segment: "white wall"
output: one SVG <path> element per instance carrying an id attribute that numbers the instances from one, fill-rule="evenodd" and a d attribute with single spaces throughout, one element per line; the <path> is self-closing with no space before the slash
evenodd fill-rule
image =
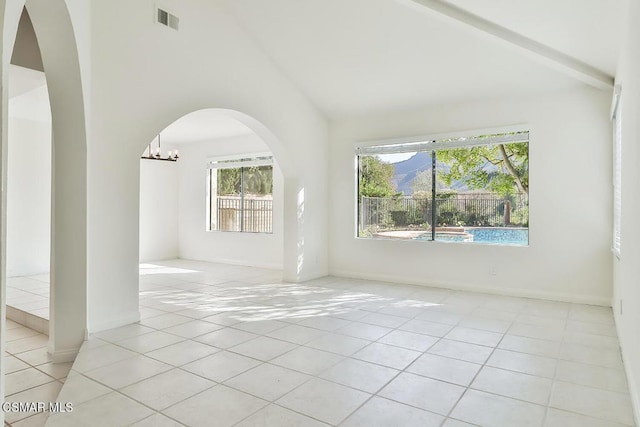
<path id="1" fill-rule="evenodd" d="M 610 95 L 604 91 L 586 90 L 542 96 L 535 99 L 498 100 L 448 106 L 410 113 L 371 117 L 336 123 L 332 126 L 330 156 L 330 270 L 331 274 L 483 291 L 603 304 L 609 304 L 611 293 L 611 135 L 608 117 Z M 447 133 L 522 124 L 530 130 L 530 247 L 508 247 L 430 242 L 356 239 L 355 210 L 354 145 L 358 141 Z M 497 275 L 489 274 L 495 266 Z"/>
<path id="2" fill-rule="evenodd" d="M 43 73 L 15 66 L 10 66 L 10 87 L 8 139 L 7 224 L 7 254 L 6 265 L 8 277 L 48 273 L 50 269 L 51 216 L 51 161 L 52 151 L 51 128 L 51 115 L 45 77 Z"/>
<path id="3" fill-rule="evenodd" d="M 214 262 L 219 262 L 270 268 L 282 268 L 283 240 L 283 180 L 281 172 L 276 163 L 274 170 L 273 234 L 206 231 L 206 182 L 207 172 L 206 167 L 208 158 L 244 154 L 269 152 L 269 148 L 254 134 L 202 143 L 181 145 L 179 167 L 180 181 L 179 236 L 180 258 Z"/>
<path id="4" fill-rule="evenodd" d="M 7 273 L 8 277 L 40 274 L 49 272 L 50 262 L 51 212 L 51 123 L 10 116 L 9 123 L 7 206 Z"/>
<path id="5" fill-rule="evenodd" d="M 640 271 L 640 221 L 640 198 L 637 185 L 640 181 L 640 116 L 640 27 L 636 24 L 640 18 L 640 2 L 631 1 L 627 24 L 627 32 L 624 42 L 616 82 L 622 86 L 621 103 L 620 107 L 622 116 L 622 209 L 621 242 L 621 256 L 619 260 L 613 256 L 614 276 L 614 294 L 612 303 L 628 381 L 636 418 L 636 424 L 640 426 L 640 287 L 639 283 Z"/>
<path id="6" fill-rule="evenodd" d="M 174 259 L 178 257 L 178 163 L 162 161 L 146 160 L 140 159 L 140 262 L 159 260 Z"/>
<path id="7" fill-rule="evenodd" d="M 190 112 L 205 108 L 218 108 L 241 112 L 251 128 L 259 133 L 279 162 L 284 178 L 284 271 L 289 280 L 299 280 L 324 275 L 328 271 L 326 230 L 328 125 L 324 118 L 243 31 L 225 9 L 224 2 L 207 0 L 182 1 L 166 0 L 161 3 L 180 18 L 180 31 L 175 31 L 152 22 L 155 0 L 99 0 L 91 3 L 91 61 L 91 112 L 87 164 L 88 232 L 88 330 L 93 332 L 133 322 L 138 319 L 139 198 L 140 154 L 150 139 L 175 120 Z"/>
<path id="8" fill-rule="evenodd" d="M 70 20 L 66 0 L 54 0 L 46 2 L 28 1 L 26 6 L 33 22 L 46 71 L 52 115 L 53 152 L 52 157 L 52 195 L 51 214 L 52 222 L 51 245 L 51 291 L 50 300 L 51 312 L 48 350 L 54 362 L 70 361 L 74 358 L 86 333 L 87 317 L 87 255 L 90 250 L 87 245 L 87 127 L 84 101 L 87 94 L 82 88 L 82 84 L 89 76 L 81 76 L 80 62 L 85 63 L 91 59 L 84 55 L 80 60 L 75 40 L 87 36 L 78 28 L 74 28 Z M 25 2 L 17 0 L 4 2 L 12 8 Z M 110 272 L 100 271 L 101 275 L 108 276 Z M 11 51 L 5 46 L 4 52 Z M 110 162 L 112 166 L 118 162 Z"/>

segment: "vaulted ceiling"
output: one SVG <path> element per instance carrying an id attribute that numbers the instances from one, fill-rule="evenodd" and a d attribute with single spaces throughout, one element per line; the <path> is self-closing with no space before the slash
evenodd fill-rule
<path id="1" fill-rule="evenodd" d="M 627 4 L 627 0 L 445 0 L 449 3 L 463 8 L 472 13 L 496 23 L 593 66 L 613 76 L 616 71 L 620 48 Z"/>
<path id="2" fill-rule="evenodd" d="M 489 36 L 468 22 L 452 19 L 424 6 L 431 4 L 457 8 L 472 16 L 504 29 L 612 77 L 616 72 L 627 0 L 251 0 L 225 0 L 230 11 L 245 30 L 304 94 L 328 117 L 332 119 L 502 97 L 518 97 L 582 87 L 585 82 L 555 68 L 552 61 L 544 61 L 514 44 L 512 40 Z M 251 133 L 249 129 L 237 121 L 207 111 L 192 114 L 179 120 L 163 132 L 163 142 L 172 143 L 201 141 Z M 46 103 L 46 89 L 42 73 L 12 66 L 10 97 L 29 93 L 13 101 L 14 109 L 35 97 Z M 13 58 L 15 63 L 37 69 L 37 45 L 30 22 L 25 14 Z M 48 106 L 41 109 L 45 118 Z"/>
<path id="3" fill-rule="evenodd" d="M 228 7 L 238 21 L 280 68 L 329 119 L 500 97 L 517 97 L 581 87 L 583 82 L 514 46 L 507 40 L 488 36 L 472 26 L 450 20 L 408 0 L 227 0 Z M 458 8 L 531 40 L 611 76 L 615 75 L 626 0 L 430 0 L 422 3 L 441 3 Z"/>

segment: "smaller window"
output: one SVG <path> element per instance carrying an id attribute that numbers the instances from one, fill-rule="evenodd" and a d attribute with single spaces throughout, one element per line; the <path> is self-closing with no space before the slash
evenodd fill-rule
<path id="1" fill-rule="evenodd" d="M 207 223 L 208 231 L 228 231 L 258 233 L 272 233 L 273 211 L 273 162 L 270 156 L 243 158 L 229 160 L 210 161 L 208 168 L 208 214 Z"/>

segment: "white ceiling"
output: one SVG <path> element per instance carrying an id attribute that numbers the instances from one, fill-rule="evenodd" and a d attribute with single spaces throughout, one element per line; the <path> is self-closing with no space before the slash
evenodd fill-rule
<path id="1" fill-rule="evenodd" d="M 442 20 L 437 14 L 421 13 L 399 0 L 228 0 L 228 6 L 240 23 L 283 71 L 328 117 L 335 118 L 508 96 L 515 97 L 579 87 L 581 83 L 489 37 L 480 37 L 477 31 Z M 615 75 L 622 29 L 622 23 L 628 0 L 443 0 L 593 66 L 611 75 Z M 162 132 L 162 141 L 171 144 L 193 143 L 250 134 L 251 130 L 238 121 L 205 109 L 182 117 Z M 35 115 L 45 120 L 49 114 L 44 73 L 11 65 L 9 92 L 14 115 L 24 116 Z"/>
<path id="2" fill-rule="evenodd" d="M 615 75 L 620 50 L 625 12 L 628 5 L 628 0 L 444 0 L 472 13 L 573 57 L 613 76 Z"/>
<path id="3" fill-rule="evenodd" d="M 217 139 L 253 134 L 253 131 L 237 120 L 222 115 L 212 110 L 200 110 L 184 116 L 171 124 L 161 132 L 161 143 L 178 144 L 213 141 Z"/>
<path id="4" fill-rule="evenodd" d="M 512 97 L 579 87 L 582 83 L 531 58 L 516 49 L 505 48 L 505 44 L 487 37 L 481 37 L 471 29 L 467 31 L 432 14 L 418 12 L 414 8 L 393 0 L 228 0 L 228 6 L 240 23 L 283 71 L 328 117 L 334 118 L 507 96 Z M 624 12 L 624 0 L 450 0 L 451 2 L 485 18 L 559 50 L 591 65 L 613 74 L 617 63 L 620 20 Z"/>

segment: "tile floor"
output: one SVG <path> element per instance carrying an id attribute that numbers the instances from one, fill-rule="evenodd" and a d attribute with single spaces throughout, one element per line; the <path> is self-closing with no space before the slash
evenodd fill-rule
<path id="1" fill-rule="evenodd" d="M 49 274 L 39 274 L 41 275 L 13 277 L 7 278 L 7 289 L 6 291 L 7 305 L 47 320 L 49 319 Z"/>
<path id="2" fill-rule="evenodd" d="M 5 393 L 7 402 L 52 402 L 56 399 L 71 368 L 72 363 L 52 364 L 47 354 L 46 346 L 49 337 L 7 319 L 6 342 L 6 352 L 4 356 L 4 361 L 6 374 L 5 381 Z M 48 414 L 34 412 L 5 413 L 5 424 L 17 427 L 32 427 L 44 425 Z"/>
<path id="3" fill-rule="evenodd" d="M 633 415 L 611 311 L 607 308 L 331 277 L 300 284 L 281 283 L 279 273 L 260 269 L 180 261 L 141 266 L 141 323 L 96 334 L 85 342 L 57 400 L 74 403 L 74 412 L 49 416 L 47 426 L 213 426 L 421 426 L 554 426 L 634 426 Z"/>

